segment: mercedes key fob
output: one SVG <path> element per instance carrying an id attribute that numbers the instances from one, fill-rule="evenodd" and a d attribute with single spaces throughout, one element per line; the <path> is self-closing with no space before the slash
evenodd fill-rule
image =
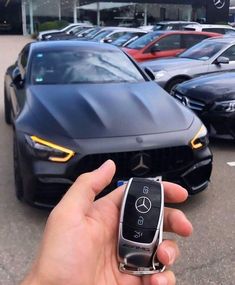
<path id="1" fill-rule="evenodd" d="M 123 199 L 120 215 L 118 243 L 118 250 L 119 270 L 129 274 L 140 275 L 151 274 L 163 271 L 164 267 L 157 259 L 155 255 L 157 247 L 162 241 L 163 226 L 164 196 L 163 185 L 159 182 L 148 179 L 140 178 L 131 178 L 128 182 Z"/>

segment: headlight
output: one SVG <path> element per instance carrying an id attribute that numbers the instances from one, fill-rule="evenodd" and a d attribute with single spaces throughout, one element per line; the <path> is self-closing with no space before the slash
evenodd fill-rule
<path id="1" fill-rule="evenodd" d="M 199 149 L 205 147 L 207 145 L 208 145 L 207 129 L 206 128 L 203 124 L 201 127 L 194 137 L 191 141 L 190 143 L 192 148 L 195 149 Z"/>
<path id="2" fill-rule="evenodd" d="M 163 77 L 167 74 L 167 72 L 163 70 L 155 72 L 154 73 L 156 80 L 158 80 Z"/>
<path id="3" fill-rule="evenodd" d="M 228 113 L 235 112 L 235 100 L 232 100 L 228 101 L 216 102 L 213 108 L 213 111 L 219 112 L 223 112 Z"/>
<path id="4" fill-rule="evenodd" d="M 55 144 L 47 141 L 35 136 L 30 136 L 26 135 L 26 140 L 28 144 L 33 155 L 42 159 L 48 160 L 56 162 L 67 162 L 75 153 L 71 150 Z"/>
<path id="5" fill-rule="evenodd" d="M 53 36 L 49 35 L 44 37 L 47 39 L 49 39 Z"/>

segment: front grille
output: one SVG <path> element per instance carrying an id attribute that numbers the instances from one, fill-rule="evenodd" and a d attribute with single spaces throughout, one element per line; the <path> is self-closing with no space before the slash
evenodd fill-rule
<path id="1" fill-rule="evenodd" d="M 174 96 L 175 98 L 179 100 L 182 104 L 193 110 L 198 112 L 202 112 L 204 110 L 205 106 L 206 105 L 202 102 L 198 100 L 192 99 L 182 95 L 176 92 L 175 91 Z"/>
<path id="2" fill-rule="evenodd" d="M 82 158 L 79 162 L 77 166 L 77 170 L 76 177 L 81 174 L 85 172 L 91 171 L 100 166 L 104 162 L 108 159 L 112 159 L 116 163 L 117 171 L 115 177 L 117 179 L 123 179 L 138 175 L 135 175 L 132 170 L 134 168 L 132 163 L 133 159 L 137 156 L 141 157 L 143 155 L 149 157 L 148 163 L 149 170 L 145 173 L 139 176 L 144 177 L 153 177 L 158 175 L 162 175 L 171 172 L 175 172 L 181 169 L 186 167 L 192 162 L 193 158 L 193 154 L 191 148 L 187 146 L 180 146 L 178 147 L 165 148 L 150 150 L 127 152 L 112 153 L 96 154 L 88 155 Z"/>

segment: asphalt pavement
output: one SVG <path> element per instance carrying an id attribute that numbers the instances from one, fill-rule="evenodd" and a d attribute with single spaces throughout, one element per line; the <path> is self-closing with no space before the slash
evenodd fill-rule
<path id="1" fill-rule="evenodd" d="M 166 233 L 165 237 L 177 239 L 181 250 L 181 256 L 173 268 L 176 274 L 178 285 L 235 285 L 235 179 L 235 167 L 227 164 L 229 162 L 235 162 L 235 142 L 212 141 L 211 146 L 214 156 L 214 166 L 210 185 L 207 190 L 200 194 L 190 197 L 185 203 L 175 206 L 185 212 L 194 226 L 194 232 L 191 238 L 179 238 L 172 234 Z M 0 226 L 0 285 L 11 285 L 18 284 L 27 271 L 36 252 L 42 235 L 44 226 L 48 215 L 48 211 L 32 208 L 17 201 L 14 195 L 14 186 L 12 150 L 12 132 L 11 127 L 7 126 L 4 121 L 3 90 L 3 79 L 6 68 L 15 61 L 20 50 L 30 39 L 22 36 L 0 36 Z"/>

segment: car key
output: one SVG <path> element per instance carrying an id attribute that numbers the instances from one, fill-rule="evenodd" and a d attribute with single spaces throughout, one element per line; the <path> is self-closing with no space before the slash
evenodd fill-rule
<path id="1" fill-rule="evenodd" d="M 145 178 L 131 178 L 128 182 L 123 199 L 120 214 L 119 232 L 118 241 L 118 249 L 119 270 L 122 272 L 135 275 L 139 275 L 152 274 L 163 271 L 165 267 L 157 259 L 156 254 L 156 250 L 159 244 L 162 242 L 164 209 L 164 191 L 162 183 Z"/>

